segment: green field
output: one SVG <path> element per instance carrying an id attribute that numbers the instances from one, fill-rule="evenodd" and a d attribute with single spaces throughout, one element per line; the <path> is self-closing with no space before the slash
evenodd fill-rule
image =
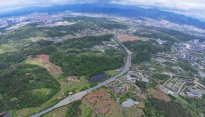
<path id="1" fill-rule="evenodd" d="M 187 101 L 182 98 L 180 97 L 182 96 L 178 96 L 177 100 L 178 100 L 183 104 L 189 104 Z"/>
<path id="2" fill-rule="evenodd" d="M 44 117 L 63 117 L 64 116 L 65 117 L 66 115 L 67 110 L 67 106 L 63 106 L 65 107 L 58 108 L 54 110 L 43 116 Z"/>

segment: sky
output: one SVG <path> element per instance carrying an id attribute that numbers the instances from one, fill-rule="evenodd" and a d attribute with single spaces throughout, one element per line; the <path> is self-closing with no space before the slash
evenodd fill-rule
<path id="1" fill-rule="evenodd" d="M 23 7 L 36 6 L 48 6 L 56 4 L 70 4 L 81 3 L 89 2 L 91 3 L 96 2 L 115 3 L 117 4 L 132 5 L 147 8 L 157 8 L 161 10 L 173 12 L 179 14 L 180 14 L 198 19 L 205 22 L 205 0 L 0 0 L 0 12 L 3 12 L 11 10 L 18 9 Z"/>

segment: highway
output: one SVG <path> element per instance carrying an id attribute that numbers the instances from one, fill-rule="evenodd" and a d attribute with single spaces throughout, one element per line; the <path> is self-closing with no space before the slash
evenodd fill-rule
<path id="1" fill-rule="evenodd" d="M 124 47 L 126 51 L 128 54 L 125 66 L 122 72 L 121 72 L 117 75 L 113 77 L 112 77 L 109 79 L 91 88 L 81 92 L 77 93 L 71 96 L 75 99 L 73 100 L 78 100 L 80 99 L 88 93 L 93 91 L 94 90 L 107 84 L 113 81 L 117 78 L 121 76 L 126 73 L 129 69 L 129 67 L 131 63 L 131 53 L 117 38 L 117 34 L 118 36 L 119 32 L 117 32 L 114 37 L 117 42 Z M 39 117 L 39 116 L 44 114 L 52 110 L 61 106 L 66 105 L 72 102 L 68 96 L 67 98 L 66 98 L 55 105 L 41 112 L 31 116 L 29 117 Z"/>

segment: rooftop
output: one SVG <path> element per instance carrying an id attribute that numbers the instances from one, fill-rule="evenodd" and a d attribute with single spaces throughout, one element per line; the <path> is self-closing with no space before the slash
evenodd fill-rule
<path id="1" fill-rule="evenodd" d="M 135 104 L 138 105 L 140 103 L 136 101 L 133 101 L 133 100 L 129 98 L 130 99 L 126 99 L 128 100 L 124 102 L 121 104 L 125 107 L 131 107 L 135 105 Z"/>
<path id="2" fill-rule="evenodd" d="M 150 79 L 143 78 L 142 79 L 143 82 L 147 82 L 148 84 L 149 80 Z"/>
<path id="3" fill-rule="evenodd" d="M 132 77 L 129 75 L 127 75 L 127 80 L 132 81 L 130 80 L 135 80 L 137 78 Z"/>

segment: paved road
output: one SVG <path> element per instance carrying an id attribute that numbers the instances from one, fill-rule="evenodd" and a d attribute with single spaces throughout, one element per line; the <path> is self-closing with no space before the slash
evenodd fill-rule
<path id="1" fill-rule="evenodd" d="M 170 79 L 166 81 L 163 85 L 164 86 L 166 86 L 167 82 L 170 82 L 168 81 L 172 80 L 172 76 L 177 76 L 177 75 L 170 73 L 160 73 L 163 74 L 171 76 L 170 77 Z"/>
<path id="2" fill-rule="evenodd" d="M 129 69 L 129 67 L 131 63 L 131 54 L 129 50 L 117 39 L 117 35 L 120 33 L 118 31 L 114 37 L 116 41 L 125 48 L 127 53 L 128 53 L 127 60 L 124 68 L 122 72 L 121 72 L 117 75 L 101 83 L 100 83 L 96 86 L 86 90 L 87 91 L 84 91 L 77 93 L 71 96 L 76 100 L 78 100 L 82 98 L 83 96 L 92 91 L 113 81 L 118 77 L 121 76 L 126 73 Z M 65 99 L 61 101 L 57 104 L 41 112 L 31 116 L 29 117 L 39 117 L 39 116 L 48 112 L 52 110 L 61 106 L 69 104 L 71 102 L 72 102 L 68 96 L 66 99 L 65 97 Z"/>
<path id="3" fill-rule="evenodd" d="M 168 81 L 172 80 L 173 75 L 174 76 L 178 76 L 177 75 L 170 73 L 161 73 L 163 74 L 171 76 L 170 77 L 170 79 L 166 81 L 163 85 L 164 86 L 166 86 L 167 82 L 170 82 Z M 186 84 L 186 82 L 182 83 L 182 84 L 179 88 L 177 92 L 175 92 L 173 93 L 179 94 L 184 84 Z"/>
<path id="4" fill-rule="evenodd" d="M 11 112 L 9 112 L 9 113 L 3 116 L 4 117 L 11 117 Z"/>
<path id="5" fill-rule="evenodd" d="M 186 85 L 186 82 L 184 82 L 179 88 L 177 92 L 175 93 L 178 94 L 180 93 L 182 88 L 185 83 Z"/>

